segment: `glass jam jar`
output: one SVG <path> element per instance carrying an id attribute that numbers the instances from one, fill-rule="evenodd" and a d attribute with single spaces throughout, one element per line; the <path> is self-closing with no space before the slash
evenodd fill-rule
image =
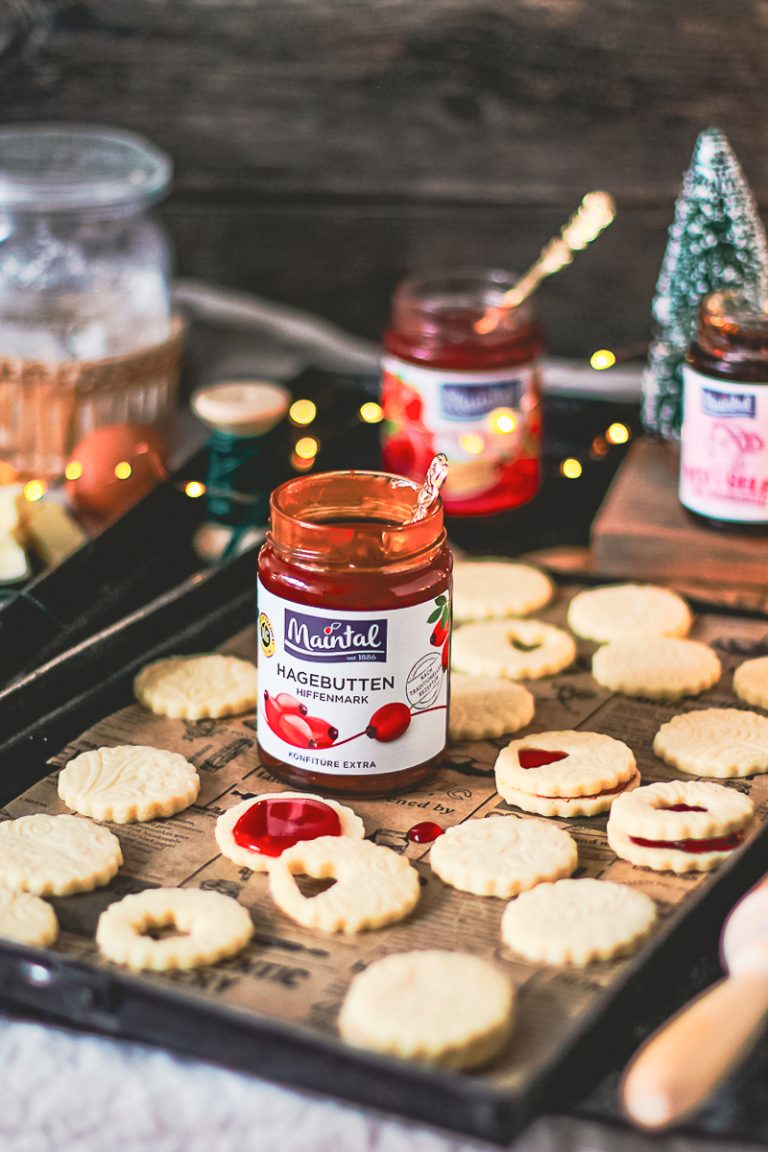
<path id="1" fill-rule="evenodd" d="M 451 608 L 451 555 L 448 549 L 440 500 L 423 520 L 406 524 L 416 506 L 418 485 L 401 477 L 371 472 L 339 472 L 296 477 L 272 492 L 270 529 L 258 560 L 259 678 L 258 740 L 260 760 L 275 776 L 300 789 L 356 795 L 381 795 L 411 788 L 430 775 L 446 748 Z"/>
<path id="2" fill-rule="evenodd" d="M 733 289 L 710 294 L 701 302 L 698 333 L 689 350 L 683 370 L 683 414 L 679 500 L 688 511 L 711 526 L 745 532 L 765 532 L 768 527 L 768 305 L 761 308 Z"/>
<path id="3" fill-rule="evenodd" d="M 505 301 L 504 294 L 515 284 L 511 274 L 493 270 L 460 270 L 452 274 L 427 276 L 404 281 L 394 295 L 391 327 L 385 335 L 381 400 L 384 414 L 383 460 L 385 468 L 417 479 L 423 477 L 435 452 L 445 452 L 451 469 L 442 495 L 446 513 L 459 516 L 493 513 L 519 506 L 534 497 L 540 485 L 540 386 L 538 360 L 543 350 L 543 339 L 529 300 L 516 308 Z"/>

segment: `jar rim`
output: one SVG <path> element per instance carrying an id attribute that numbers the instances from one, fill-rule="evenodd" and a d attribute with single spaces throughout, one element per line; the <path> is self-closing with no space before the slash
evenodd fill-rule
<path id="1" fill-rule="evenodd" d="M 380 471 L 348 470 L 299 476 L 285 482 L 273 490 L 270 499 L 270 538 L 273 544 L 290 552 L 296 561 L 363 570 L 384 566 L 409 564 L 443 541 L 445 537 L 442 502 L 439 497 L 430 512 L 419 521 L 406 522 L 416 506 L 420 486 L 407 478 Z"/>
<path id="2" fill-rule="evenodd" d="M 168 188 L 172 173 L 172 162 L 168 155 L 140 135 L 120 129 L 88 124 L 22 123 L 0 126 L 0 207 L 38 213 L 106 208 L 140 208 L 161 198 Z"/>

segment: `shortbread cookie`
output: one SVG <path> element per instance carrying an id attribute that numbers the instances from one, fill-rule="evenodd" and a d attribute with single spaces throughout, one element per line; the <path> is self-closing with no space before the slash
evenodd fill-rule
<path id="1" fill-rule="evenodd" d="M 736 668 L 733 678 L 733 689 L 736 695 L 749 704 L 768 710 L 768 656 L 748 660 Z"/>
<path id="2" fill-rule="evenodd" d="M 548 603 L 553 596 L 553 586 L 549 578 L 537 569 L 525 564 L 501 560 L 467 560 L 455 562 L 453 573 L 453 611 L 455 621 L 464 622 L 524 616 Z"/>
<path id="3" fill-rule="evenodd" d="M 119 746 L 102 748 L 82 753 L 69 762 L 59 775 L 58 795 L 69 808 L 93 819 L 123 824 L 170 816 L 186 808 L 196 800 L 201 785 L 195 767 L 177 753 L 146 746 Z"/>
<path id="4" fill-rule="evenodd" d="M 197 889 L 158 888 L 131 895 L 111 905 L 99 918 L 95 940 L 103 956 L 114 963 L 124 965 L 133 970 L 163 971 L 192 968 L 213 963 L 237 953 L 246 946 L 253 932 L 253 923 L 247 910 L 234 899 L 221 893 Z M 181 934 L 156 939 L 146 934 L 149 929 L 175 928 Z"/>
<path id="5" fill-rule="evenodd" d="M 449 720 L 449 735 L 451 740 L 478 740 L 496 737 L 519 730 L 529 724 L 533 720 L 535 704 L 533 695 L 524 687 L 512 681 L 488 676 L 472 676 L 457 672 L 452 675 Z"/>
<path id="6" fill-rule="evenodd" d="M 576 648 L 573 640 L 564 630 L 537 620 L 502 620 L 465 624 L 455 631 L 452 644 L 452 664 L 456 670 L 481 676 L 506 677 L 514 680 L 541 677 L 553 674 L 569 666 L 576 657 Z"/>
<path id="7" fill-rule="evenodd" d="M 683 772 L 697 776 L 719 778 L 733 778 L 768 772 L 768 718 L 747 710 L 720 708 L 712 708 L 688 712 L 674 717 L 660 728 L 654 739 L 653 750 L 664 761 Z"/>
<path id="8" fill-rule="evenodd" d="M 455 952 L 431 950 L 390 955 L 373 963 L 352 981 L 339 1016 L 339 1029 L 344 1041 L 358 1047 L 454 1069 L 476 1067 L 489 1061 L 502 1049 L 512 1029 L 515 994 L 510 980 L 494 964 L 474 956 Z"/>
<path id="9" fill-rule="evenodd" d="M 570 628 L 580 637 L 600 644 L 621 639 L 648 639 L 659 636 L 682 637 L 688 634 L 692 621 L 690 610 L 682 598 L 670 590 L 652 585 L 618 584 L 586 590 L 575 595 L 569 606 L 567 619 Z"/>
<path id="10" fill-rule="evenodd" d="M 694 640 L 653 637 L 649 639 L 616 640 L 605 645 L 595 652 L 592 663 L 592 674 L 600 685 L 628 696 L 659 700 L 674 700 L 687 695 L 697 695 L 714 685 L 722 675 L 720 661 L 713 650 L 706 645 Z"/>
<path id="11" fill-rule="evenodd" d="M 296 843 L 328 835 L 346 836 L 361 840 L 365 834 L 364 824 L 352 809 L 336 802 L 310 793 L 294 792 L 269 793 L 242 801 L 218 817 L 215 829 L 216 841 L 223 855 L 239 866 L 258 872 L 267 872 L 274 859 Z"/>
<path id="12" fill-rule="evenodd" d="M 58 934 L 58 924 L 56 915 L 52 907 L 39 897 L 26 892 L 0 887 L 0 937 L 36 947 L 48 947 L 54 943 Z"/>
<path id="13" fill-rule="evenodd" d="M 655 903 L 645 894 L 626 886 L 607 881 L 586 878 L 560 880 L 552 884 L 543 884 L 523 894 L 507 906 L 502 918 L 502 941 L 515 953 L 534 963 L 583 966 L 595 961 L 606 961 L 632 952 L 650 933 L 657 919 Z"/>
<path id="14" fill-rule="evenodd" d="M 449 828 L 433 843 L 430 853 L 430 863 L 433 871 L 446 883 L 460 890 L 483 896 L 510 898 L 543 882 L 570 876 L 577 866 L 578 852 L 576 843 L 567 832 L 543 821 L 501 816 L 491 816 L 483 819 L 474 819 Z"/>
<path id="15" fill-rule="evenodd" d="M 166 658 L 148 665 L 140 671 L 134 680 L 134 691 L 138 701 L 153 712 L 170 717 L 195 720 L 235 715 L 255 708 L 257 701 L 257 670 L 251 662 L 231 656 L 216 654 Z"/>
<path id="16" fill-rule="evenodd" d="M 406 917 L 419 900 L 419 875 L 406 858 L 389 849 L 364 840 L 326 836 L 297 844 L 275 859 L 269 870 L 270 892 L 277 906 L 287 915 L 305 927 L 328 933 L 353 933 L 386 925 Z M 295 881 L 297 875 L 336 880 L 333 886 L 313 897 L 305 897 Z"/>
<path id="17" fill-rule="evenodd" d="M 0 882 L 15 890 L 22 890 L 43 896 L 56 895 L 60 896 L 89 891 L 108 882 L 117 872 L 123 861 L 120 843 L 116 836 L 106 828 L 79 816 L 46 814 L 30 815 L 0 823 Z"/>
<path id="18" fill-rule="evenodd" d="M 540 815 L 568 817 L 579 815 L 592 815 L 608 810 L 619 794 L 637 786 L 640 780 L 632 750 L 621 741 L 599 733 L 567 730 L 539 733 L 513 741 L 499 753 L 495 766 L 496 787 L 505 802 Z"/>
<path id="19" fill-rule="evenodd" d="M 754 805 L 750 798 L 732 788 L 699 781 L 671 781 L 645 786 L 617 799 L 612 808 L 607 827 L 609 845 L 617 855 L 633 864 L 657 870 L 681 873 L 710 870 L 715 867 L 743 842 L 747 829 L 754 819 Z"/>

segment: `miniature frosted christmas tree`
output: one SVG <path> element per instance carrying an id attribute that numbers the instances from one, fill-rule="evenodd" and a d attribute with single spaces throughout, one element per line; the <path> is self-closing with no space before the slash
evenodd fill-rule
<path id="1" fill-rule="evenodd" d="M 643 420 L 647 429 L 668 438 L 678 437 L 681 421 L 682 365 L 687 348 L 696 332 L 699 303 L 705 294 L 726 287 L 740 288 L 748 298 L 761 303 L 768 294 L 768 244 L 751 190 L 725 135 L 713 127 L 700 133 L 676 208 L 652 307 L 654 334 L 643 382 Z"/>

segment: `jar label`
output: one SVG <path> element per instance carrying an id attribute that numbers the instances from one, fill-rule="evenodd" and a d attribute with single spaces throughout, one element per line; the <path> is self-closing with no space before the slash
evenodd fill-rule
<path id="1" fill-rule="evenodd" d="M 358 612 L 334 611 L 301 605 L 271 593 L 258 581 L 259 683 L 258 739 L 264 750 L 287 765 L 333 775 L 367 776 L 405 770 L 421 764 L 441 752 L 446 744 L 450 615 L 448 592 L 411 607 Z"/>
<path id="2" fill-rule="evenodd" d="M 421 367 L 388 355 L 383 361 L 382 403 L 389 430 L 385 432 L 385 462 L 392 470 L 421 477 L 435 452 L 445 452 L 451 466 L 443 495 L 446 506 L 486 495 L 505 482 L 505 471 L 523 460 L 537 462 L 539 454 L 539 371 L 536 361 L 492 371 L 454 371 Z"/>
<path id="3" fill-rule="evenodd" d="M 683 371 L 683 418 L 679 493 L 681 503 L 692 511 L 719 520 L 747 523 L 768 523 L 768 385 L 710 378 L 685 364 Z"/>

